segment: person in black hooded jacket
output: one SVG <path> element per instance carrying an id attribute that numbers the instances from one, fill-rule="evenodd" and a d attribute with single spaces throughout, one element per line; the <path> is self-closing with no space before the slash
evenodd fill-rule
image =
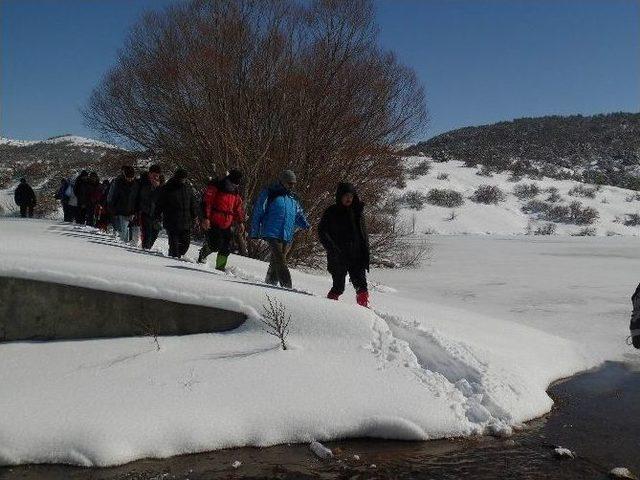
<path id="1" fill-rule="evenodd" d="M 14 193 L 14 197 L 15 203 L 20 207 L 20 215 L 24 218 L 26 217 L 33 218 L 34 207 L 36 204 L 36 196 L 34 191 L 31 186 L 27 183 L 26 179 L 22 178 Z"/>
<path id="2" fill-rule="evenodd" d="M 191 239 L 191 229 L 197 217 L 196 210 L 196 203 L 192 187 L 187 181 L 187 172 L 183 169 L 178 169 L 173 176 L 165 185 L 161 187 L 156 204 L 156 214 L 162 215 L 163 222 L 169 241 L 169 256 L 179 258 L 187 252 Z"/>
<path id="3" fill-rule="evenodd" d="M 360 201 L 356 190 L 352 184 L 341 182 L 337 187 L 335 204 L 328 207 L 324 212 L 320 221 L 318 229 L 319 238 L 327 253 L 327 261 L 328 271 L 332 274 L 333 285 L 326 298 L 337 300 L 344 291 L 347 272 L 356 291 L 357 304 L 368 307 L 369 298 L 367 286 L 366 273 L 369 269 L 369 261 L 370 257 L 368 237 L 364 215 L 364 204 Z"/>

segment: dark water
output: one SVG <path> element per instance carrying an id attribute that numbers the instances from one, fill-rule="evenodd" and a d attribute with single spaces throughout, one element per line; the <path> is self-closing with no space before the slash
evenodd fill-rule
<path id="1" fill-rule="evenodd" d="M 550 414 L 529 424 L 527 429 L 505 439 L 486 437 L 471 439 L 418 442 L 381 441 L 366 439 L 327 443 L 334 452 L 336 458 L 324 461 L 315 458 L 306 445 L 285 445 L 263 449 L 251 448 L 234 449 L 160 460 L 142 460 L 119 467 L 104 469 L 88 469 L 64 466 L 28 466 L 0 469 L 0 478 L 9 480 L 62 479 L 81 480 L 148 479 L 258 479 L 266 478 L 289 479 L 541 479 L 604 479 L 613 467 L 624 466 L 640 474 L 640 369 L 617 363 L 607 363 L 602 368 L 579 375 L 551 387 L 550 394 L 557 403 Z M 554 456 L 552 448 L 559 444 L 576 452 L 577 458 L 573 460 L 560 460 Z M 242 466 L 235 470 L 231 465 L 236 460 L 242 461 Z"/>

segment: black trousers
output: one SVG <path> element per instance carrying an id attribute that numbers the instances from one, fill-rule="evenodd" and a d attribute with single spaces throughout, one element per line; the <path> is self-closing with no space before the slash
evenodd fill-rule
<path id="1" fill-rule="evenodd" d="M 75 207 L 72 206 L 67 203 L 63 202 L 62 201 L 63 214 L 64 218 L 63 216 L 65 222 L 73 222 L 75 215 Z"/>
<path id="2" fill-rule="evenodd" d="M 79 224 L 83 224 L 85 223 L 87 214 L 87 210 L 85 206 L 77 206 L 75 212 L 75 223 Z"/>
<path id="3" fill-rule="evenodd" d="M 332 276 L 333 284 L 331 291 L 339 295 L 343 293 L 345 289 L 345 281 L 347 273 L 349 274 L 350 280 L 354 287 L 357 293 L 367 291 L 368 287 L 367 286 L 366 271 L 364 267 L 359 266 L 333 265 L 330 271 Z"/>
<path id="4" fill-rule="evenodd" d="M 223 229 L 212 225 L 206 233 L 206 241 L 201 250 L 200 255 L 201 260 L 204 261 L 209 254 L 213 252 L 217 252 L 223 256 L 229 256 L 231 252 L 232 231 L 231 228 Z"/>
<path id="5" fill-rule="evenodd" d="M 160 230 L 154 218 L 150 216 L 145 214 L 141 214 L 140 219 L 140 227 L 142 244 L 142 248 L 148 250 L 152 248 L 158 236 Z"/>
<path id="6" fill-rule="evenodd" d="M 169 256 L 179 258 L 183 256 L 187 251 L 189 247 L 191 239 L 191 230 L 167 230 L 167 232 L 169 243 Z"/>
<path id="7" fill-rule="evenodd" d="M 32 219 L 34 212 L 34 206 L 32 205 L 20 205 L 20 214 L 22 218 L 26 218 L 27 216 Z"/>

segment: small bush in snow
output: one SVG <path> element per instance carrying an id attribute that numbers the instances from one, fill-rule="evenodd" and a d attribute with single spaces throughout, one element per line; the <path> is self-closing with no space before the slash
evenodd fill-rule
<path id="1" fill-rule="evenodd" d="M 555 234 L 557 226 L 553 223 L 549 222 L 540 226 L 534 231 L 534 235 L 551 235 Z"/>
<path id="2" fill-rule="evenodd" d="M 595 236 L 596 234 L 596 228 L 594 227 L 585 227 L 574 233 L 571 233 L 572 236 Z"/>
<path id="3" fill-rule="evenodd" d="M 627 226 L 636 226 L 640 225 L 640 214 L 636 213 L 632 213 L 630 214 L 626 214 L 625 216 L 624 225 Z"/>
<path id="4" fill-rule="evenodd" d="M 640 201 L 640 193 L 635 193 L 637 194 L 630 195 L 624 198 L 626 202 Z"/>
<path id="5" fill-rule="evenodd" d="M 455 210 L 452 210 L 446 220 L 451 221 L 455 220 L 457 218 L 457 214 L 456 214 Z"/>
<path id="6" fill-rule="evenodd" d="M 447 173 L 440 173 L 437 175 L 437 179 L 440 180 L 449 180 L 449 174 Z"/>
<path id="7" fill-rule="evenodd" d="M 486 177 L 493 177 L 493 174 L 490 168 L 485 165 L 482 165 L 479 170 L 476 171 L 476 175 Z"/>
<path id="8" fill-rule="evenodd" d="M 515 183 L 521 181 L 523 177 L 520 174 L 513 173 L 508 177 L 507 181 Z"/>
<path id="9" fill-rule="evenodd" d="M 522 200 L 533 198 L 537 196 L 540 192 L 540 188 L 536 184 L 532 183 L 530 184 L 518 184 L 514 187 L 513 192 L 515 196 Z"/>
<path id="10" fill-rule="evenodd" d="M 532 214 L 543 213 L 548 211 L 552 206 L 548 203 L 541 200 L 533 199 L 524 204 L 520 209 L 525 213 Z"/>
<path id="11" fill-rule="evenodd" d="M 547 211 L 544 216 L 546 220 L 554 222 L 563 223 L 568 223 L 570 218 L 571 212 L 570 208 L 565 205 L 552 205 Z"/>
<path id="12" fill-rule="evenodd" d="M 427 175 L 431 169 L 431 162 L 427 160 L 421 160 L 420 162 L 411 168 L 410 168 L 408 172 L 411 179 L 415 179 L 421 176 Z"/>
<path id="13" fill-rule="evenodd" d="M 604 204 L 609 204 L 609 200 L 605 197 L 603 199 L 602 197 L 601 203 Z"/>
<path id="14" fill-rule="evenodd" d="M 409 191 L 403 194 L 401 198 L 401 203 L 407 208 L 414 210 L 423 210 L 424 206 L 427 201 L 427 197 L 422 193 L 418 191 L 414 190 L 415 191 Z"/>
<path id="15" fill-rule="evenodd" d="M 268 295 L 266 295 L 267 303 L 263 305 L 264 314 L 263 315 L 262 321 L 265 326 L 265 331 L 270 335 L 277 337 L 280 341 L 282 349 L 287 351 L 286 339 L 289 333 L 289 326 L 291 318 L 290 314 L 287 314 L 285 305 L 277 299 L 273 299 Z"/>
<path id="16" fill-rule="evenodd" d="M 587 198 L 595 198 L 598 188 L 594 187 L 588 187 L 582 183 L 571 188 L 568 193 L 571 196 L 577 196 Z"/>
<path id="17" fill-rule="evenodd" d="M 577 201 L 573 201 L 569 206 L 571 212 L 570 217 L 571 222 L 580 225 L 588 225 L 594 223 L 599 217 L 599 213 L 595 208 L 591 207 L 583 207 L 581 202 Z"/>
<path id="18" fill-rule="evenodd" d="M 562 198 L 559 193 L 559 191 L 557 187 L 550 187 L 546 190 L 549 195 L 546 200 L 549 202 L 554 203 L 558 202 L 562 200 Z"/>
<path id="19" fill-rule="evenodd" d="M 426 196 L 426 201 L 431 204 L 436 206 L 452 208 L 459 207 L 464 204 L 464 200 L 462 194 L 454 190 L 448 189 L 431 189 Z"/>
<path id="20" fill-rule="evenodd" d="M 500 202 L 505 200 L 505 195 L 503 191 L 497 186 L 493 185 L 479 185 L 471 197 L 471 200 L 477 203 L 490 204 L 497 204 Z"/>

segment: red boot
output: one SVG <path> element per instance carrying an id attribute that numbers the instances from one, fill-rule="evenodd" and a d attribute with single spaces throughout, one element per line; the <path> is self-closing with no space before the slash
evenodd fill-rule
<path id="1" fill-rule="evenodd" d="M 340 296 L 341 295 L 336 293 L 332 290 L 331 289 L 327 295 L 327 298 L 333 300 L 338 300 Z"/>
<path id="2" fill-rule="evenodd" d="M 369 296 L 368 291 L 364 290 L 366 291 L 361 291 L 357 293 L 356 297 L 358 305 L 368 308 L 369 306 Z"/>

